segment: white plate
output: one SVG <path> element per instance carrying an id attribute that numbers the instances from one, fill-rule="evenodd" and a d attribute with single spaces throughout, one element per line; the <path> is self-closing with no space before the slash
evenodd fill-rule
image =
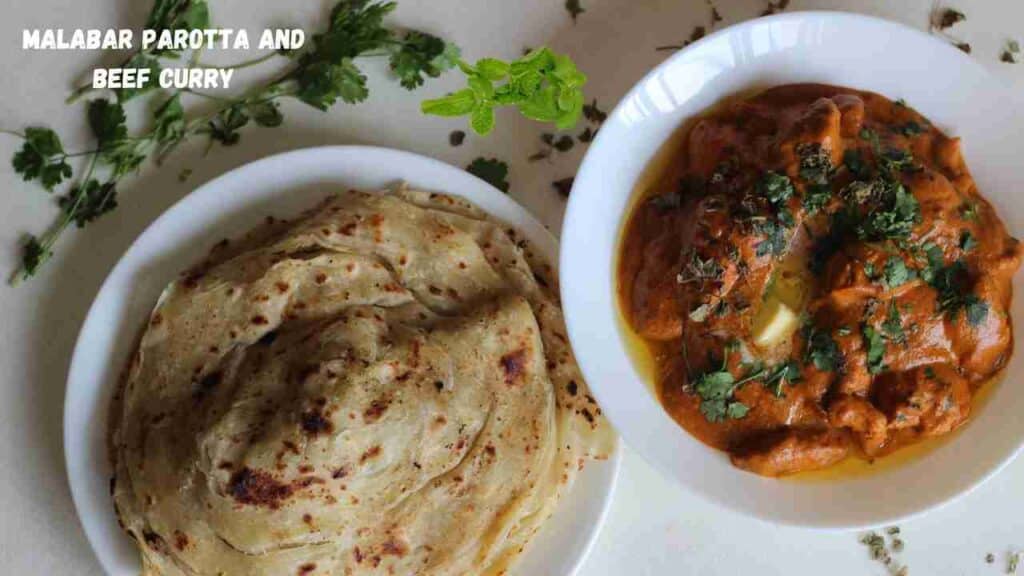
<path id="1" fill-rule="evenodd" d="M 947 132 L 963 137 L 965 156 L 983 194 L 993 202 L 1011 232 L 1024 233 L 1024 173 L 1020 144 L 1024 121 L 1010 94 L 974 60 L 940 39 L 896 23 L 852 14 L 812 12 L 786 14 L 755 20 L 719 31 L 677 53 L 641 80 L 620 103 L 602 127 L 577 176 L 564 222 L 560 268 L 563 300 L 571 342 L 591 389 L 625 441 L 668 477 L 697 494 L 744 513 L 780 523 L 822 527 L 849 528 L 893 522 L 947 502 L 972 489 L 1004 466 L 1018 451 L 1024 438 L 1024 386 L 1020 372 L 1024 360 L 1019 329 L 1024 315 L 1024 300 L 1016 297 L 1012 309 L 1018 336 L 1006 379 L 998 385 L 986 406 L 949 442 L 919 460 L 865 477 L 818 483 L 770 480 L 733 468 L 725 455 L 701 444 L 673 422 L 647 387 L 628 355 L 617 317 L 613 265 L 626 209 L 639 174 L 658 149 L 682 123 L 730 94 L 794 82 L 818 82 L 876 91 L 894 99 L 903 98 Z M 1020 291 L 1020 273 L 1014 284 Z"/>
<path id="2" fill-rule="evenodd" d="M 553 264 L 557 260 L 557 241 L 540 223 L 506 195 L 464 171 L 423 156 L 384 148 L 345 146 L 306 149 L 269 157 L 232 171 L 208 183 L 178 202 L 144 231 L 124 255 L 104 283 L 89 312 L 78 339 L 69 372 L 64 415 L 64 447 L 71 492 L 83 528 L 101 564 L 110 576 L 137 576 L 140 567 L 138 553 L 132 541 L 118 527 L 108 489 L 111 472 L 105 449 L 108 404 L 121 368 L 131 352 L 135 337 L 165 286 L 183 269 L 201 259 L 220 238 L 237 236 L 256 226 L 266 215 L 291 216 L 315 204 L 329 191 L 350 188 L 376 190 L 404 181 L 417 188 L 461 196 L 524 233 Z M 586 555 L 607 512 L 619 465 L 619 450 L 608 461 L 591 463 L 516 565 L 514 574 L 572 575 Z"/>

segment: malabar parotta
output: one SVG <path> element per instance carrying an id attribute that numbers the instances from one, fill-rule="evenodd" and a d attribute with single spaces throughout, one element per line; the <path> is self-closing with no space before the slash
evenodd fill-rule
<path id="1" fill-rule="evenodd" d="M 552 271 L 516 233 L 465 202 L 448 196 L 402 190 L 389 195 L 349 191 L 335 195 L 293 221 L 272 221 L 236 243 L 224 243 L 165 290 L 151 316 L 114 405 L 111 446 L 115 466 L 114 501 L 124 528 L 139 543 L 146 575 L 495 574 L 503 572 L 549 515 L 587 460 L 607 456 L 614 438 L 582 380 L 567 342 Z"/>

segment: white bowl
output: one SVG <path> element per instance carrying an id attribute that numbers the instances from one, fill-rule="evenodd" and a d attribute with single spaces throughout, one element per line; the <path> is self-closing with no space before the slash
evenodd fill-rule
<path id="1" fill-rule="evenodd" d="M 898 24 L 853 14 L 811 12 L 786 14 L 754 20 L 719 31 L 677 53 L 646 76 L 626 95 L 603 125 L 576 178 L 564 222 L 560 265 L 563 302 L 571 341 L 584 374 L 600 404 L 626 442 L 663 473 L 687 489 L 737 511 L 777 523 L 832 528 L 853 528 L 892 522 L 937 507 L 973 489 L 1008 463 L 1019 450 L 1024 436 L 1024 385 L 1019 374 L 1023 358 L 1019 338 L 1005 376 L 986 404 L 954 438 L 921 458 L 867 475 L 814 483 L 763 478 L 734 468 L 724 453 L 706 447 L 674 423 L 663 409 L 631 359 L 618 317 L 614 272 L 619 237 L 637 177 L 677 126 L 727 96 L 748 90 L 798 82 L 819 82 L 875 91 L 894 99 L 901 97 L 947 132 L 963 137 L 966 159 L 983 194 L 994 204 L 1012 233 L 1024 231 L 1024 204 L 1017 196 L 1024 184 L 1020 145 L 1024 124 L 1009 95 L 978 63 L 946 42 Z M 1012 310 L 1017 329 L 1024 315 L 1021 298 L 1016 298 Z"/>
<path id="2" fill-rule="evenodd" d="M 137 238 L 104 282 L 81 329 L 70 367 L 64 410 L 64 448 L 70 487 L 78 515 L 87 537 L 102 566 L 110 576 L 136 576 L 140 570 L 139 555 L 135 545 L 118 526 L 108 488 L 112 472 L 106 454 L 107 411 L 117 378 L 135 343 L 134 335 L 147 317 L 162 290 L 182 270 L 198 261 L 220 238 L 241 236 L 269 215 L 289 217 L 315 204 L 331 191 L 353 188 L 378 190 L 402 181 L 420 189 L 445 192 L 470 200 L 491 215 L 516 227 L 552 262 L 558 253 L 557 241 L 539 222 L 509 197 L 469 173 L 436 160 L 407 152 L 366 146 L 334 146 L 299 150 L 265 158 L 234 170 L 200 187 L 165 212 Z M 607 512 L 622 453 L 618 449 L 608 461 L 590 463 L 513 568 L 512 575 L 546 574 L 573 575 L 589 550 Z"/>

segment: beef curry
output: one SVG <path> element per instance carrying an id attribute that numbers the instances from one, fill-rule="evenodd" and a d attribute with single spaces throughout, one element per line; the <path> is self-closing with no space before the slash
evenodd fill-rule
<path id="1" fill-rule="evenodd" d="M 968 421 L 974 394 L 1006 364 L 1013 347 L 1009 311 L 1013 277 L 1021 262 L 1021 249 L 972 180 L 956 138 L 948 137 L 905 103 L 862 91 L 822 85 L 787 85 L 723 106 L 689 125 L 657 184 L 637 202 L 624 229 L 618 273 L 620 303 L 630 328 L 643 340 L 655 359 L 659 395 L 665 409 L 682 427 L 708 445 L 727 451 L 736 466 L 763 475 L 776 476 L 829 467 L 849 457 L 873 459 L 926 438 L 948 434 Z"/>

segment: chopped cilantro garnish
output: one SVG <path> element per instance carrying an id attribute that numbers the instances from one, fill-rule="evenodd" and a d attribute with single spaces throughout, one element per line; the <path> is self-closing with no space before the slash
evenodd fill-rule
<path id="1" fill-rule="evenodd" d="M 825 207 L 828 203 L 832 196 L 832 188 L 828 185 L 811 184 L 807 186 L 805 195 L 803 201 L 803 206 L 808 213 L 812 214 Z"/>
<path id="2" fill-rule="evenodd" d="M 903 344 L 906 340 L 906 335 L 903 329 L 901 316 L 895 300 L 890 300 L 890 304 L 888 314 L 882 325 L 882 329 L 886 337 L 891 341 L 898 344 Z"/>
<path id="3" fill-rule="evenodd" d="M 960 215 L 963 220 L 970 222 L 977 222 L 979 219 L 978 206 L 976 202 L 971 201 L 967 201 L 962 203 L 959 209 Z"/>
<path id="4" fill-rule="evenodd" d="M 862 334 L 867 356 L 867 366 L 870 373 L 877 374 L 885 370 L 884 357 L 886 349 L 885 340 L 882 334 L 869 325 L 866 324 L 862 326 Z"/>
<path id="5" fill-rule="evenodd" d="M 989 304 L 973 293 L 967 295 L 964 300 L 964 307 L 968 323 L 972 326 L 976 327 L 981 325 L 985 320 L 989 311 Z"/>
<path id="6" fill-rule="evenodd" d="M 768 171 L 762 177 L 758 185 L 759 192 L 763 195 L 774 205 L 779 206 L 784 204 L 794 193 L 794 188 L 792 183 L 788 177 L 773 171 Z"/>
<path id="7" fill-rule="evenodd" d="M 828 332 L 821 330 L 809 323 L 804 327 L 805 346 L 804 363 L 813 363 L 818 370 L 829 372 L 837 370 L 843 360 L 838 346 Z"/>
<path id="8" fill-rule="evenodd" d="M 911 153 L 906 150 L 893 148 L 885 151 L 877 157 L 879 167 L 884 171 L 890 174 L 894 174 L 911 169 L 915 166 L 915 162 Z"/>
<path id="9" fill-rule="evenodd" d="M 872 171 L 870 167 L 866 162 L 861 151 L 854 149 L 847 149 L 844 154 L 843 162 L 845 166 L 854 177 L 859 180 L 870 180 L 872 176 Z"/>
<path id="10" fill-rule="evenodd" d="M 916 275 L 913 270 L 909 269 L 903 259 L 897 256 L 891 256 L 887 261 L 883 270 L 883 281 L 887 288 L 894 288 L 902 285 L 913 279 Z"/>
<path id="11" fill-rule="evenodd" d="M 960 247 L 963 251 L 967 252 L 971 251 L 977 247 L 978 242 L 974 236 L 967 230 L 963 230 L 961 234 L 959 243 Z"/>
<path id="12" fill-rule="evenodd" d="M 788 243 L 787 234 L 786 235 L 787 228 L 783 223 L 774 221 L 765 221 L 755 223 L 754 230 L 766 238 L 755 246 L 755 254 L 760 257 L 769 255 L 776 256 L 783 254 Z"/>
<path id="13" fill-rule="evenodd" d="M 830 152 L 818 143 L 802 143 L 795 148 L 800 160 L 799 173 L 801 178 L 810 184 L 827 185 L 832 177 L 833 169 Z"/>
<path id="14" fill-rule="evenodd" d="M 898 129 L 905 137 L 913 137 L 926 132 L 926 128 L 916 121 L 909 121 L 898 128 Z"/>
<path id="15" fill-rule="evenodd" d="M 898 182 L 879 179 L 875 181 L 873 187 L 881 198 L 880 205 L 871 210 L 864 219 L 857 227 L 858 236 L 863 240 L 874 241 L 889 239 L 899 240 L 908 238 L 914 226 L 920 219 L 920 213 L 919 204 L 915 197 Z"/>

